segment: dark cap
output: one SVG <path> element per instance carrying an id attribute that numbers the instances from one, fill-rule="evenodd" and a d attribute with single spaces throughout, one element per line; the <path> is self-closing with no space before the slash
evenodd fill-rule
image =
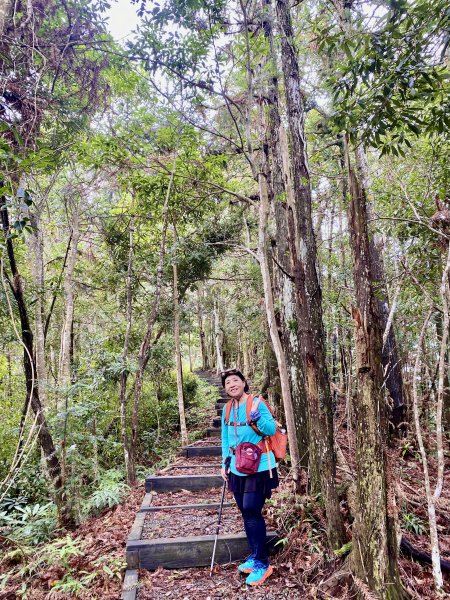
<path id="1" fill-rule="evenodd" d="M 225 387 L 225 381 L 228 376 L 235 375 L 239 377 L 245 384 L 244 391 L 246 394 L 249 390 L 249 387 L 245 377 L 239 369 L 233 368 L 234 369 L 229 369 L 221 372 L 221 376 L 222 386 Z"/>

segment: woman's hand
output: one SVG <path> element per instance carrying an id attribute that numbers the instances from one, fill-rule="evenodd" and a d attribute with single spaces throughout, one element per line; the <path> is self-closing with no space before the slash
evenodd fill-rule
<path id="1" fill-rule="evenodd" d="M 224 481 L 228 481 L 228 472 L 225 466 L 224 465 L 221 469 L 221 475 Z"/>
<path id="2" fill-rule="evenodd" d="M 250 420 L 255 423 L 261 418 L 261 414 L 259 410 L 258 409 L 254 411 L 251 411 L 250 414 Z"/>

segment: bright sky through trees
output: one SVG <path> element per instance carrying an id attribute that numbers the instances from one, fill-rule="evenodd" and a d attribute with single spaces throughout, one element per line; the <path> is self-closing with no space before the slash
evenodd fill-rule
<path id="1" fill-rule="evenodd" d="M 109 18 L 109 28 L 111 33 L 117 41 L 119 41 L 129 36 L 136 27 L 138 23 L 139 19 L 137 15 L 138 6 L 132 4 L 130 0 L 117 0 L 112 3 L 108 12 Z"/>

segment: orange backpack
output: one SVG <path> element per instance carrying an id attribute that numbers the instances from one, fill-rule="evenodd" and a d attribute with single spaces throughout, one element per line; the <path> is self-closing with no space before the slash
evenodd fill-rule
<path id="1" fill-rule="evenodd" d="M 266 436 L 258 429 L 257 424 L 251 424 L 250 412 L 257 410 L 259 403 L 262 401 L 269 410 L 272 416 L 274 417 L 275 412 L 274 408 L 270 405 L 261 397 L 249 395 L 246 402 L 246 412 L 247 424 L 250 425 L 255 432 L 262 437 L 262 440 L 256 445 L 259 446 L 263 453 L 272 451 L 277 460 L 282 460 L 285 458 L 287 447 L 287 436 L 286 432 L 282 427 L 281 423 L 275 420 L 276 426 L 276 431 L 274 435 L 270 436 Z M 229 400 L 226 405 L 225 422 L 228 426 L 230 417 L 232 405 L 232 400 Z"/>

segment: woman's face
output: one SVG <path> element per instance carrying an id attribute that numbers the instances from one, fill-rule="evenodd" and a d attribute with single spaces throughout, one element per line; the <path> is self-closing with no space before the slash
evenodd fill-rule
<path id="1" fill-rule="evenodd" d="M 243 395 L 244 391 L 245 383 L 239 376 L 235 375 L 229 375 L 225 380 L 224 387 L 227 394 L 232 398 L 239 398 Z"/>

